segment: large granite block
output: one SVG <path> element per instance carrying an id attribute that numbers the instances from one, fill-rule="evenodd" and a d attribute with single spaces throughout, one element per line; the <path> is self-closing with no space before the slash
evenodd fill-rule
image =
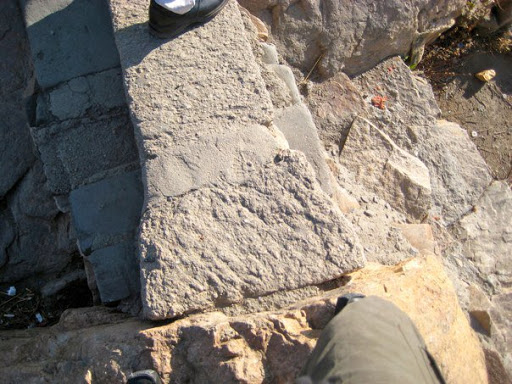
<path id="1" fill-rule="evenodd" d="M 145 212 L 142 222 L 140 241 L 142 253 L 142 294 L 145 316 L 152 319 L 170 318 L 192 311 L 230 304 L 280 291 L 321 283 L 363 266 L 363 255 L 350 224 L 323 191 L 315 180 L 315 174 L 304 155 L 297 152 L 284 152 L 279 158 L 250 174 L 250 179 L 241 185 L 221 184 L 215 187 L 200 189 Z"/>
<path id="2" fill-rule="evenodd" d="M 108 7 L 106 1 L 65 0 L 22 0 L 27 30 L 38 82 L 44 89 L 73 78 L 112 68 L 119 64 L 119 58 L 113 39 Z"/>
<path id="3" fill-rule="evenodd" d="M 32 133 L 43 162 L 50 189 L 56 194 L 64 194 L 82 183 L 88 178 L 99 172 L 105 171 L 137 160 L 137 151 L 133 137 L 132 126 L 126 114 L 122 113 L 117 115 L 104 117 L 100 119 L 92 119 L 70 120 L 42 128 L 33 128 Z"/>
<path id="4" fill-rule="evenodd" d="M 153 319 L 169 318 L 211 307 L 228 305 L 249 297 L 254 298 L 277 291 L 284 291 L 329 280 L 363 265 L 364 258 L 350 225 L 319 185 L 314 172 L 303 154 L 285 151 L 277 139 L 279 135 L 272 127 L 272 104 L 251 49 L 236 2 L 231 1 L 215 19 L 172 40 L 161 40 L 150 37 L 147 30 L 147 1 L 110 0 L 116 39 L 120 54 L 132 119 L 139 145 L 146 199 L 139 235 L 139 247 L 141 254 L 141 290 L 145 317 Z"/>
<path id="5" fill-rule="evenodd" d="M 128 173 L 116 175 L 98 182 L 84 186 L 72 191 L 70 195 L 71 212 L 81 252 L 86 255 L 99 248 L 116 243 L 128 237 L 132 238 L 137 230 L 141 213 L 143 198 L 143 192 L 139 169 Z"/>

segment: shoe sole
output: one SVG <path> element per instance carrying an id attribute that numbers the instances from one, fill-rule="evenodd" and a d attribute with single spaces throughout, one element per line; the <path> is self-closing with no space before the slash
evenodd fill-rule
<path id="1" fill-rule="evenodd" d="M 176 37 L 186 31 L 186 30 L 205 23 L 211 20 L 225 7 L 229 0 L 226 0 L 216 9 L 209 14 L 202 17 L 190 20 L 187 24 L 184 24 L 176 28 L 172 26 L 162 28 L 158 30 L 149 23 L 149 31 L 152 36 L 162 39 L 170 39 Z"/>

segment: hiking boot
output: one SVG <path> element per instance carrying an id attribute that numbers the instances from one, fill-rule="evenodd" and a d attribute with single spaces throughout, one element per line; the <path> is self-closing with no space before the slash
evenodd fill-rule
<path id="1" fill-rule="evenodd" d="M 221 11 L 223 7 L 227 4 L 228 0 L 196 0 L 196 3 L 192 9 L 186 13 L 181 15 L 173 12 L 157 4 L 155 0 L 151 0 L 149 11 L 149 30 L 152 35 L 159 38 L 172 38 L 177 36 L 182 33 L 190 27 L 199 24 L 204 23 L 210 20 Z"/>

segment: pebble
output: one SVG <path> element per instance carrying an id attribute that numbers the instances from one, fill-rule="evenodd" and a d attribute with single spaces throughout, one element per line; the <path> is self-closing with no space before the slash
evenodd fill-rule
<path id="1" fill-rule="evenodd" d="M 372 211 L 370 210 L 366 210 L 365 209 L 364 214 L 369 217 L 374 217 L 375 215 L 376 214 Z"/>
<path id="2" fill-rule="evenodd" d="M 487 82 L 493 79 L 496 75 L 496 74 L 495 70 L 489 69 L 490 70 L 485 70 L 475 74 L 476 77 L 480 80 L 484 82 Z"/>

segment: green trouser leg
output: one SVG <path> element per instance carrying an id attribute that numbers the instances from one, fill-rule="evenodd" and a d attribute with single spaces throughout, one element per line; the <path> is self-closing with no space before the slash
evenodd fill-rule
<path id="1" fill-rule="evenodd" d="M 435 362 L 427 350 L 423 339 L 409 317 L 392 303 L 378 297 L 370 296 L 347 304 L 330 322 L 323 331 L 308 361 L 296 383 L 301 384 L 311 383 L 378 384 L 445 384 Z"/>

